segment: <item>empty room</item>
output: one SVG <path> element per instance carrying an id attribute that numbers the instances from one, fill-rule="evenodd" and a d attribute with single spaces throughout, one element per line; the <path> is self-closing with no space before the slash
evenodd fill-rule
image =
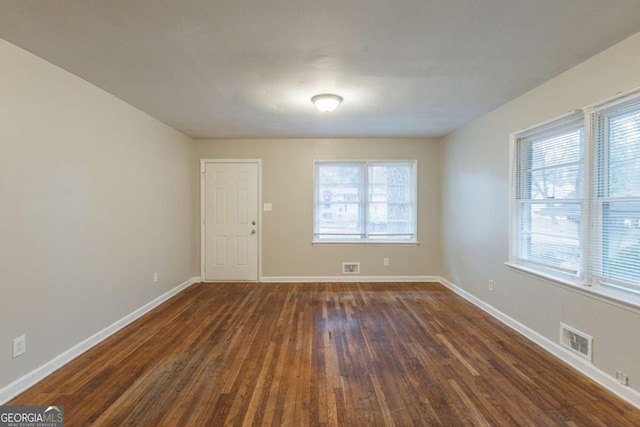
<path id="1" fill-rule="evenodd" d="M 406 0 L 392 1 L 194 0 L 172 1 L 0 0 L 0 426 L 251 426 L 640 426 L 640 25 L 638 0 Z"/>

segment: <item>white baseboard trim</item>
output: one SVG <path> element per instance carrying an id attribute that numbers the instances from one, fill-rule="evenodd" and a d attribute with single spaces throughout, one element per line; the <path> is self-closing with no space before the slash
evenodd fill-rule
<path id="1" fill-rule="evenodd" d="M 589 362 L 582 359 L 545 337 L 440 276 L 300 276 L 263 276 L 260 281 L 266 283 L 291 283 L 298 282 L 302 283 L 321 282 L 438 282 L 470 302 L 590 378 L 618 396 L 636 407 L 640 408 L 640 393 L 631 388 L 621 385 L 612 377 Z M 0 389 L 0 405 L 8 401 L 102 341 L 193 284 L 201 281 L 199 277 L 193 277 L 141 307 L 135 311 L 88 338 L 10 384 Z"/>
<path id="2" fill-rule="evenodd" d="M 363 283 L 374 282 L 433 282 L 440 283 L 441 277 L 437 276 L 372 276 L 350 275 L 342 276 L 262 276 L 259 281 L 265 283 L 293 283 L 338 282 L 359 282 Z"/>
<path id="3" fill-rule="evenodd" d="M 440 283 L 462 297 L 527 338 L 564 362 L 568 364 L 610 391 L 634 406 L 640 409 L 640 393 L 630 387 L 621 385 L 614 378 L 587 361 L 570 352 L 559 345 L 502 312 L 454 284 L 443 278 L 440 278 Z"/>
<path id="4" fill-rule="evenodd" d="M 0 406 L 11 399 L 43 379 L 61 367 L 96 345 L 153 309 L 188 287 L 195 283 L 201 282 L 199 277 L 193 277 L 167 292 L 163 294 L 126 316 L 74 346 L 32 371 L 6 386 L 0 389 Z"/>

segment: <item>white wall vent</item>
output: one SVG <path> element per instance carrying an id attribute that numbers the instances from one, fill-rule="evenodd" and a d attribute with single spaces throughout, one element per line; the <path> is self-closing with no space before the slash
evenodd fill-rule
<path id="1" fill-rule="evenodd" d="M 342 270 L 343 274 L 360 274 L 360 263 L 356 262 L 345 262 L 343 263 L 342 264 Z"/>
<path id="2" fill-rule="evenodd" d="M 592 354 L 593 338 L 590 336 L 574 328 L 563 323 L 561 323 L 560 332 L 560 344 L 585 359 L 592 361 Z"/>

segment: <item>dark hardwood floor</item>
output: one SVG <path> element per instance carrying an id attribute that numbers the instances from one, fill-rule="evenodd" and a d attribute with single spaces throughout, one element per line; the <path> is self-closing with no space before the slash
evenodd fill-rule
<path id="1" fill-rule="evenodd" d="M 8 403 L 14 405 L 65 405 L 66 426 L 104 425 L 109 426 L 185 426 L 244 425 L 303 426 L 341 425 L 348 426 L 472 426 L 640 426 L 640 411 L 627 404 L 439 284 L 395 283 L 359 284 L 329 283 L 323 284 L 196 284 L 70 363 Z"/>

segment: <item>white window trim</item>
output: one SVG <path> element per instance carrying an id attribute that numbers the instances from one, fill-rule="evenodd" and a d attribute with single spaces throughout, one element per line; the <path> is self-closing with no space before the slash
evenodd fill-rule
<path id="1" fill-rule="evenodd" d="M 633 101 L 636 104 L 640 104 L 640 91 L 636 91 L 620 96 L 608 101 L 585 108 L 585 123 L 589 123 L 590 133 L 595 127 L 597 116 L 602 112 L 606 112 L 611 109 Z M 605 284 L 596 277 L 586 276 L 588 281 L 587 285 L 604 293 L 625 295 L 630 294 L 637 296 L 640 302 L 640 288 L 636 285 L 630 287 L 623 285 L 617 285 L 614 280 Z M 584 169 L 589 171 L 589 182 L 585 175 L 585 183 L 590 182 L 592 191 L 597 184 L 591 182 L 594 178 L 593 173 L 598 174 L 597 169 L 594 173 L 594 163 L 590 157 L 587 167 Z M 587 202 L 598 206 L 601 211 L 601 200 L 598 204 L 599 198 L 595 194 L 591 193 L 587 196 Z M 594 136 L 590 143 L 592 149 L 586 150 L 585 153 L 597 149 L 597 145 L 600 141 L 595 139 L 598 136 Z M 585 252 L 584 267 L 586 268 L 589 262 L 586 251 L 589 249 L 585 246 Z M 596 243 L 597 249 L 602 250 L 602 242 Z M 597 214 L 597 218 L 604 218 L 601 212 Z M 602 235 L 601 229 L 595 234 L 598 236 Z M 588 211 L 593 214 L 591 206 Z M 601 226 L 601 221 L 598 221 L 598 225 Z M 584 225 L 588 228 L 589 222 Z M 599 255 L 599 259 L 602 260 L 602 255 Z M 607 144 L 611 143 L 607 140 Z M 637 200 L 637 197 L 632 198 Z"/>
<path id="2" fill-rule="evenodd" d="M 313 161 L 313 226 L 312 245 L 352 246 L 354 245 L 377 246 L 386 246 L 390 245 L 397 246 L 419 246 L 418 233 L 419 204 L 418 195 L 418 176 L 419 172 L 417 159 L 408 160 L 404 159 L 369 159 L 365 160 L 359 159 L 346 159 L 328 160 L 322 159 Z M 319 163 L 360 163 L 364 164 L 383 163 L 413 163 L 413 199 L 415 204 L 415 208 L 413 217 L 414 239 L 410 240 L 383 240 L 365 239 L 357 240 L 317 239 L 315 235 L 316 205 L 318 198 L 317 192 L 318 188 L 316 184 L 317 176 L 317 172 L 316 165 Z M 365 179 L 364 187 L 366 191 L 367 183 Z M 368 173 L 366 173 L 364 178 L 368 177 Z"/>
<path id="3" fill-rule="evenodd" d="M 640 292 L 629 288 L 617 289 L 612 286 L 606 286 L 594 281 L 587 281 L 588 245 L 581 241 L 581 270 L 578 275 L 566 274 L 558 271 L 531 265 L 514 258 L 515 235 L 513 225 L 516 218 L 516 210 L 513 201 L 516 196 L 516 181 L 515 148 L 517 139 L 523 135 L 536 129 L 567 118 L 580 112 L 584 115 L 584 130 L 585 148 L 584 153 L 583 206 L 587 207 L 591 200 L 592 195 L 590 188 L 592 180 L 593 166 L 592 151 L 591 147 L 594 136 L 592 132 L 593 113 L 640 98 L 640 87 L 635 89 L 620 93 L 608 99 L 592 104 L 538 124 L 510 134 L 509 155 L 509 178 L 510 182 L 509 203 L 509 260 L 504 264 L 513 270 L 578 293 L 636 313 L 640 313 Z M 585 208 L 583 212 L 582 223 L 582 235 L 586 237 L 589 224 L 589 209 Z"/>
<path id="4" fill-rule="evenodd" d="M 581 265 L 576 272 L 570 271 L 564 271 L 560 268 L 553 269 L 542 265 L 538 265 L 534 262 L 520 259 L 515 256 L 516 250 L 514 224 L 519 221 L 517 209 L 514 202 L 517 196 L 517 186 L 516 147 L 517 141 L 522 138 L 538 132 L 544 132 L 544 128 L 555 123 L 559 123 L 566 122 L 577 116 L 582 114 L 582 110 L 576 110 L 544 122 L 510 134 L 509 154 L 510 158 L 510 168 L 509 177 L 510 181 L 509 202 L 509 258 L 508 263 L 511 265 L 520 265 L 532 271 L 539 271 L 543 274 L 547 275 L 556 276 L 563 280 L 570 281 L 581 278 L 584 271 L 584 264 Z M 583 195 L 581 214 L 584 215 L 584 204 L 585 196 Z M 587 185 L 583 178 L 583 194 L 586 191 Z M 583 128 L 586 124 L 583 119 Z M 585 133 L 585 145 L 587 142 Z M 585 258 L 580 258 L 583 262 Z"/>
<path id="5" fill-rule="evenodd" d="M 420 246 L 420 242 L 416 240 L 408 241 L 377 241 L 367 240 L 351 241 L 329 240 L 314 240 L 310 243 L 315 246 L 315 245 L 326 246 L 324 245 L 335 246 L 352 246 L 356 245 L 365 246 L 386 246 L 390 245 L 397 246 Z"/>

